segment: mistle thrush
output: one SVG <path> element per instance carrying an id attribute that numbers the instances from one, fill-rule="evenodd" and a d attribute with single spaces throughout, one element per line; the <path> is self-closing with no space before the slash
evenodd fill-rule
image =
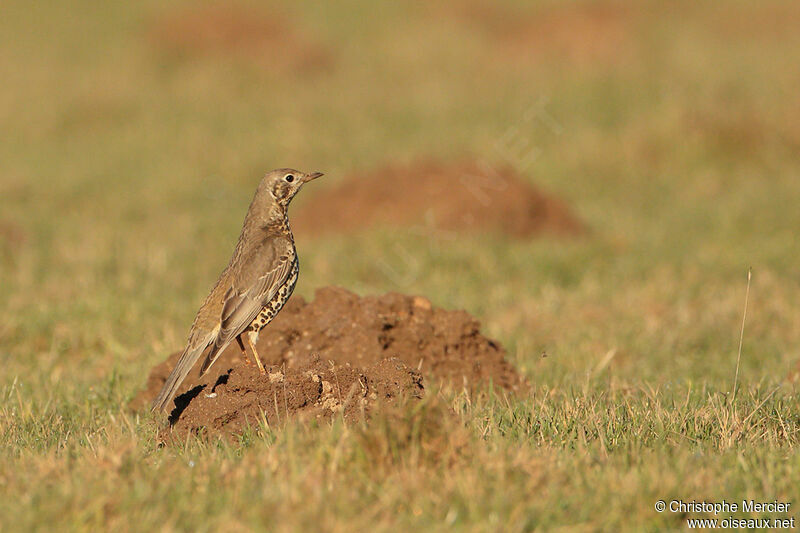
<path id="1" fill-rule="evenodd" d="M 322 175 L 320 172 L 308 174 L 291 169 L 278 169 L 267 173 L 260 183 L 245 217 L 243 227 L 232 258 L 199 310 L 191 327 L 186 346 L 181 356 L 152 405 L 152 411 L 163 410 L 171 400 L 188 373 L 203 353 L 208 350 L 199 375 L 204 375 L 231 341 L 236 340 L 247 364 L 249 349 L 261 373 L 265 370 L 256 350 L 256 343 L 260 330 L 270 322 L 281 309 L 292 293 L 298 277 L 299 267 L 293 236 L 288 222 L 288 207 L 291 200 L 304 184 Z"/>

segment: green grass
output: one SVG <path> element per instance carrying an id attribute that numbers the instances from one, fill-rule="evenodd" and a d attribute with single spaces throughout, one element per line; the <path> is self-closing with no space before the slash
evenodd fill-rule
<path id="1" fill-rule="evenodd" d="M 0 21 L 0 324 L 0 530 L 376 530 L 685 529 L 684 515 L 654 512 L 656 499 L 800 501 L 800 408 L 796 386 L 785 379 L 800 359 L 800 240 L 800 101 L 800 39 L 794 30 L 800 11 L 793 2 L 716 2 L 628 3 L 623 11 L 624 55 L 574 62 L 545 52 L 519 63 L 469 20 L 414 8 L 350 0 L 328 4 L 304 1 L 281 9 L 291 21 L 333 53 L 333 67 L 320 73 L 268 68 L 222 54 L 180 60 L 159 52 L 148 35 L 161 4 L 5 3 Z M 515 166 L 527 179 L 565 199 L 593 230 L 589 237 L 568 241 L 551 238 L 522 242 L 493 235 L 420 237 L 417 229 L 377 230 L 319 239 L 297 234 L 303 269 L 297 292 L 309 298 L 316 287 L 337 284 L 365 294 L 392 291 L 423 294 L 441 307 L 466 309 L 481 319 L 485 332 L 507 346 L 510 358 L 534 384 L 527 398 L 432 393 L 424 403 L 386 413 L 365 427 L 287 425 L 284 429 L 249 434 L 240 443 L 190 440 L 181 446 L 156 447 L 157 420 L 125 408 L 153 365 L 181 346 L 194 312 L 229 255 L 255 184 L 264 170 L 285 165 L 327 173 L 292 206 L 351 172 L 421 156 L 456 158 L 465 154 Z M 753 275 L 736 402 L 730 403 L 748 271 Z M 507 9 L 537 16 L 572 2 L 508 2 Z M 505 143 L 511 137 L 539 150 L 537 158 Z"/>

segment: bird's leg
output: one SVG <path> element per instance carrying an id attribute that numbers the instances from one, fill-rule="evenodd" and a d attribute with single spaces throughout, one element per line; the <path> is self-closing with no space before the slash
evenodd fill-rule
<path id="1" fill-rule="evenodd" d="M 236 336 L 236 340 L 241 350 L 245 366 L 249 366 L 252 364 L 248 356 L 247 351 L 241 337 L 241 335 Z"/>
<path id="2" fill-rule="evenodd" d="M 247 343 L 253 355 L 259 370 L 261 374 L 266 374 L 266 370 L 261 361 L 256 350 L 255 343 L 258 336 L 258 332 L 254 331 L 248 331 L 246 339 L 247 339 Z"/>

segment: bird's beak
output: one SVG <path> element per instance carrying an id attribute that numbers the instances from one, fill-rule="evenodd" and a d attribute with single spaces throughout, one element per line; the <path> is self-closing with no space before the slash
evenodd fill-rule
<path id="1" fill-rule="evenodd" d="M 306 175 L 306 176 L 303 182 L 305 183 L 313 180 L 324 175 L 323 173 L 319 172 L 314 172 L 314 173 Z"/>

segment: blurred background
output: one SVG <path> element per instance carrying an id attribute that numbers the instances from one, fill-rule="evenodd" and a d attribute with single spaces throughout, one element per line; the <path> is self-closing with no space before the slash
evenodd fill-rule
<path id="1" fill-rule="evenodd" d="M 286 166 L 327 175 L 305 189 L 292 206 L 302 270 L 297 293 L 309 299 L 320 286 L 339 285 L 364 294 L 394 291 L 427 296 L 436 306 L 466 309 L 481 319 L 486 333 L 509 348 L 509 357 L 534 383 L 554 386 L 602 376 L 616 383 L 702 381 L 728 387 L 733 373 L 748 267 L 755 269 L 741 373 L 745 381 L 784 380 L 800 357 L 800 275 L 796 264 L 800 218 L 800 69 L 800 4 L 794 1 L 492 1 L 385 3 L 350 0 L 335 2 L 22 2 L 6 0 L 0 18 L 0 339 L 5 385 L 15 379 L 47 396 L 83 398 L 108 382 L 121 400 L 134 394 L 151 366 L 182 345 L 195 311 L 229 257 L 256 184 L 265 170 Z M 490 200 L 510 183 L 535 196 L 551 218 L 527 232 L 516 232 L 503 223 L 518 206 Z M 437 202 L 457 188 L 477 187 L 472 207 L 447 206 L 453 225 L 437 226 Z M 403 218 L 374 222 L 370 210 L 393 211 L 395 203 Z M 322 231 L 339 217 L 351 219 L 350 226 Z"/>

